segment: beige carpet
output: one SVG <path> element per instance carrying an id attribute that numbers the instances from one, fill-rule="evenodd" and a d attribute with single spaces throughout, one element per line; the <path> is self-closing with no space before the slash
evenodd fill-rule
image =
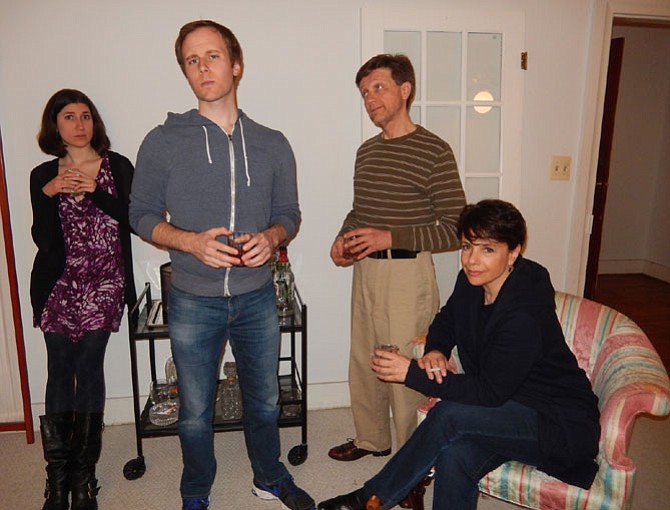
<path id="1" fill-rule="evenodd" d="M 178 488 L 181 469 L 179 444 L 176 437 L 143 439 L 143 446 L 147 469 L 143 477 L 133 481 L 125 480 L 122 470 L 126 462 L 137 455 L 133 425 L 107 426 L 103 436 L 103 451 L 98 467 L 98 477 L 102 488 L 98 497 L 100 510 L 180 510 L 180 501 Z M 299 466 L 290 466 L 285 459 L 289 449 L 300 442 L 300 428 L 281 429 L 283 458 L 298 483 L 319 501 L 357 488 L 382 467 L 387 459 L 367 457 L 352 463 L 335 462 L 326 456 L 327 449 L 352 435 L 353 428 L 350 410 L 345 408 L 309 412 L 308 424 L 309 452 L 306 462 Z M 638 467 L 632 510 L 670 510 L 670 420 L 642 418 L 637 421 L 629 452 Z M 39 437 L 34 445 L 26 445 L 24 433 L 1 433 L 0 438 L 0 509 L 40 509 L 43 501 L 44 467 Z M 250 493 L 251 473 L 241 432 L 219 433 L 215 437 L 218 472 L 212 493 L 212 510 L 235 509 L 280 510 L 280 503 L 259 500 Z M 517 507 L 489 498 L 480 497 L 479 510 L 511 510 Z M 431 509 L 432 488 L 428 488 L 426 509 Z"/>

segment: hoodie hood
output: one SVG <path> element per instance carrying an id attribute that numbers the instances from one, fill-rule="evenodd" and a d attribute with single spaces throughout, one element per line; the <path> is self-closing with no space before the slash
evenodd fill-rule
<path id="1" fill-rule="evenodd" d="M 170 130 L 179 130 L 184 129 L 189 131 L 194 128 L 202 130 L 202 137 L 203 149 L 207 157 L 207 161 L 211 165 L 215 164 L 210 146 L 210 131 L 226 131 L 208 118 L 201 115 L 195 108 L 183 113 L 177 113 L 169 112 L 164 125 L 165 129 Z M 238 108 L 238 117 L 231 132 L 226 134 L 231 141 L 236 129 L 240 132 L 244 164 L 244 172 L 246 179 L 246 185 L 251 187 L 251 179 L 249 169 L 249 162 L 247 154 L 247 147 L 244 131 L 244 119 L 248 119 L 242 110 Z"/>

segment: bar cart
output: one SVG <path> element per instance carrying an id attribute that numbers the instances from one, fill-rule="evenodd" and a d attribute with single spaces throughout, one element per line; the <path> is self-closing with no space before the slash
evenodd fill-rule
<path id="1" fill-rule="evenodd" d="M 142 444 L 143 438 L 171 436 L 177 434 L 177 424 L 161 427 L 152 424 L 148 418 L 152 403 L 148 398 L 142 407 L 139 384 L 137 342 L 148 341 L 148 352 L 150 367 L 151 381 L 157 381 L 155 341 L 169 339 L 168 326 L 160 320 L 161 301 L 152 299 L 150 283 L 146 283 L 135 304 L 128 312 L 130 357 L 137 452 L 137 457 L 128 461 L 123 468 L 125 479 L 132 480 L 142 477 L 146 470 Z M 280 343 L 287 336 L 288 354 L 280 353 L 278 375 L 280 387 L 280 402 L 282 409 L 278 424 L 280 428 L 301 426 L 301 443 L 291 448 L 288 454 L 288 462 L 293 465 L 303 464 L 307 456 L 307 309 L 296 287 L 293 315 L 280 319 Z M 217 409 L 213 418 L 214 432 L 236 431 L 243 430 L 241 421 L 223 420 Z"/>

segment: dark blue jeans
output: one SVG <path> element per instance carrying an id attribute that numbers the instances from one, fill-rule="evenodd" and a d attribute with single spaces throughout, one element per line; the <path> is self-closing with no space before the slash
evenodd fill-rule
<path id="1" fill-rule="evenodd" d="M 236 362 L 243 403 L 243 426 L 247 450 L 255 479 L 264 484 L 272 484 L 289 475 L 286 467 L 279 461 L 280 451 L 278 420 L 280 409 L 279 403 L 278 364 L 280 336 L 274 289 L 271 283 L 259 290 L 232 297 L 209 297 L 197 296 L 183 292 L 173 286 L 170 291 L 170 310 L 169 329 L 172 352 L 177 371 L 180 401 L 180 408 L 178 425 L 184 466 L 182 474 L 180 489 L 183 498 L 205 497 L 209 495 L 216 472 L 216 461 L 214 455 L 212 422 L 217 378 L 225 340 L 229 340 Z"/>
<path id="2" fill-rule="evenodd" d="M 384 508 L 391 508 L 400 501 L 435 467 L 435 478 L 433 510 L 476 510 L 478 491 L 478 481 L 486 474 L 508 460 L 512 459 L 536 466 L 540 460 L 538 444 L 538 417 L 536 411 L 515 402 L 510 401 L 499 407 L 494 408 L 460 404 L 444 400 L 435 405 L 410 438 L 378 474 L 364 484 L 366 495 L 378 495 Z"/>
<path id="3" fill-rule="evenodd" d="M 83 338 L 74 343 L 62 335 L 55 333 L 44 333 L 47 352 L 48 374 L 45 399 L 45 414 L 62 413 L 66 412 L 95 413 L 103 412 L 105 404 L 105 389 L 104 360 L 107 344 L 112 332 L 99 330 L 86 332 Z"/>

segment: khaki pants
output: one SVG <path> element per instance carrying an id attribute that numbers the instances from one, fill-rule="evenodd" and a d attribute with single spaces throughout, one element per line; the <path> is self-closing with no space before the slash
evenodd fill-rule
<path id="1" fill-rule="evenodd" d="M 355 446 L 373 451 L 381 451 L 392 447 L 389 407 L 392 411 L 396 434 L 397 448 L 404 444 L 417 426 L 416 410 L 418 405 L 426 400 L 425 396 L 400 384 L 381 382 L 370 367 L 372 353 L 376 343 L 389 343 L 398 345 L 402 354 L 412 357 L 412 346 L 408 343 L 416 336 L 425 335 L 439 307 L 439 298 L 431 252 L 420 252 L 415 259 L 363 259 L 355 264 L 352 287 L 351 338 L 349 381 L 352 409 L 356 433 Z"/>

